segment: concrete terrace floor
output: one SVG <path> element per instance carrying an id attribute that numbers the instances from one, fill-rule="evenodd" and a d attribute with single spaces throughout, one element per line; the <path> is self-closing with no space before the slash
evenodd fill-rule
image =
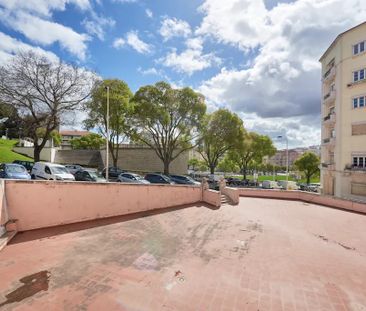
<path id="1" fill-rule="evenodd" d="M 241 198 L 239 207 L 227 205 L 215 210 L 202 206 L 194 206 L 147 215 L 123 217 L 95 222 L 34 231 L 17 235 L 11 244 L 0 253 L 0 310 L 196 310 L 366 310 L 366 216 L 334 209 L 299 202 L 250 198 Z"/>

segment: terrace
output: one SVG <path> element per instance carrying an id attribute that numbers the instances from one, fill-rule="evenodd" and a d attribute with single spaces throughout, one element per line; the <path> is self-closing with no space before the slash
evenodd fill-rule
<path id="1" fill-rule="evenodd" d="M 310 200 L 318 199 L 309 194 L 308 198 L 302 197 L 302 192 L 243 190 L 238 205 L 217 205 L 200 202 L 87 221 L 31 230 L 18 233 L 0 253 L 0 309 L 5 310 L 164 310 L 363 310 L 366 304 L 366 234 L 366 216 L 361 214 L 299 201 L 257 198 L 247 196 L 263 196 Z M 99 188 L 113 187 L 108 191 L 133 192 L 131 187 L 140 188 L 141 198 L 145 195 L 145 188 L 156 195 L 168 189 L 173 192 L 178 201 L 184 199 L 176 191 L 191 192 L 191 197 L 198 193 L 196 189 L 183 187 L 112 185 L 90 185 L 97 193 Z M 48 187 L 50 193 L 59 186 L 69 194 L 71 188 L 80 186 L 63 183 L 36 182 L 27 184 L 20 182 L 9 182 L 7 199 L 11 209 L 16 199 L 11 192 L 21 185 L 27 198 L 30 189 L 35 190 Z M 20 227 L 47 225 L 46 220 L 33 219 L 18 222 Z M 63 206 L 68 206 L 68 202 L 60 203 L 60 196 L 54 199 L 56 207 L 46 206 L 51 210 L 50 215 Z M 41 197 L 37 203 L 45 203 L 49 198 Z M 365 205 L 359 203 L 358 208 L 366 211 Z M 83 204 L 79 200 L 71 209 Z M 105 207 L 111 202 L 105 199 Z M 31 206 L 37 214 L 36 206 Z M 211 195 L 218 194 L 210 190 Z"/>

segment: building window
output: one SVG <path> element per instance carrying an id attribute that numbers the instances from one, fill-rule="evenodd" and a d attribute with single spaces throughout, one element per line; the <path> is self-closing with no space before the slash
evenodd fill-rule
<path id="1" fill-rule="evenodd" d="M 353 156 L 353 167 L 358 168 L 366 168 L 366 156 L 362 155 L 364 156 Z"/>
<path id="2" fill-rule="evenodd" d="M 358 157 L 353 157 L 353 166 L 357 167 L 358 165 Z"/>
<path id="3" fill-rule="evenodd" d="M 362 80 L 365 78 L 364 71 L 364 69 L 362 69 L 361 71 L 360 69 L 359 75 L 359 79 Z"/>
<path id="4" fill-rule="evenodd" d="M 365 50 L 365 41 L 361 42 L 357 44 L 356 43 L 353 47 L 353 55 L 356 55 L 364 52 Z"/>
<path id="5" fill-rule="evenodd" d="M 357 82 L 361 80 L 365 80 L 365 69 L 361 69 L 361 70 L 354 71 L 353 74 L 353 82 Z"/>
<path id="6" fill-rule="evenodd" d="M 362 108 L 366 107 L 366 100 L 365 96 L 362 96 L 358 97 L 352 99 L 352 104 L 354 109 L 358 108 Z"/>
<path id="7" fill-rule="evenodd" d="M 364 97 L 360 97 L 359 100 L 359 105 L 360 109 L 362 107 L 364 107 L 365 102 L 365 98 Z"/>

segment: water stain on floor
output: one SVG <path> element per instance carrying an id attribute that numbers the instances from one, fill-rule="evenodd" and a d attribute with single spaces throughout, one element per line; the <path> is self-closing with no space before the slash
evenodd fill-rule
<path id="1" fill-rule="evenodd" d="M 5 296 L 7 300 L 1 303 L 0 306 L 1 307 L 5 305 L 10 304 L 15 302 L 19 302 L 36 294 L 41 291 L 47 291 L 49 282 L 50 274 L 48 271 L 44 270 L 34 274 L 24 277 L 19 280 L 23 285 L 19 287 Z"/>

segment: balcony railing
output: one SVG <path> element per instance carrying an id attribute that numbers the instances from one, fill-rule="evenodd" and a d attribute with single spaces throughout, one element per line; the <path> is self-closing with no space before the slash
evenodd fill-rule
<path id="1" fill-rule="evenodd" d="M 327 168 L 329 170 L 333 170 L 334 168 L 334 162 L 323 162 L 325 163 L 321 163 L 322 168 Z"/>
<path id="2" fill-rule="evenodd" d="M 366 166 L 358 166 L 350 164 L 348 164 L 345 166 L 345 170 L 358 171 L 362 172 L 366 172 Z"/>
<path id="3" fill-rule="evenodd" d="M 323 145 L 330 146 L 334 146 L 335 144 L 335 137 L 328 137 L 330 138 L 326 138 L 322 140 Z"/>
<path id="4" fill-rule="evenodd" d="M 335 76 L 335 66 L 332 66 L 328 71 L 327 70 L 323 76 L 323 81 L 326 82 L 333 80 L 333 79 Z"/>
<path id="5" fill-rule="evenodd" d="M 326 124 L 330 124 L 334 122 L 335 122 L 335 112 L 332 112 L 330 113 L 323 118 L 324 123 Z"/>
<path id="6" fill-rule="evenodd" d="M 331 90 L 330 92 L 325 95 L 324 94 L 323 100 L 324 104 L 326 104 L 330 103 L 334 101 L 336 97 L 336 92 L 335 90 Z"/>

